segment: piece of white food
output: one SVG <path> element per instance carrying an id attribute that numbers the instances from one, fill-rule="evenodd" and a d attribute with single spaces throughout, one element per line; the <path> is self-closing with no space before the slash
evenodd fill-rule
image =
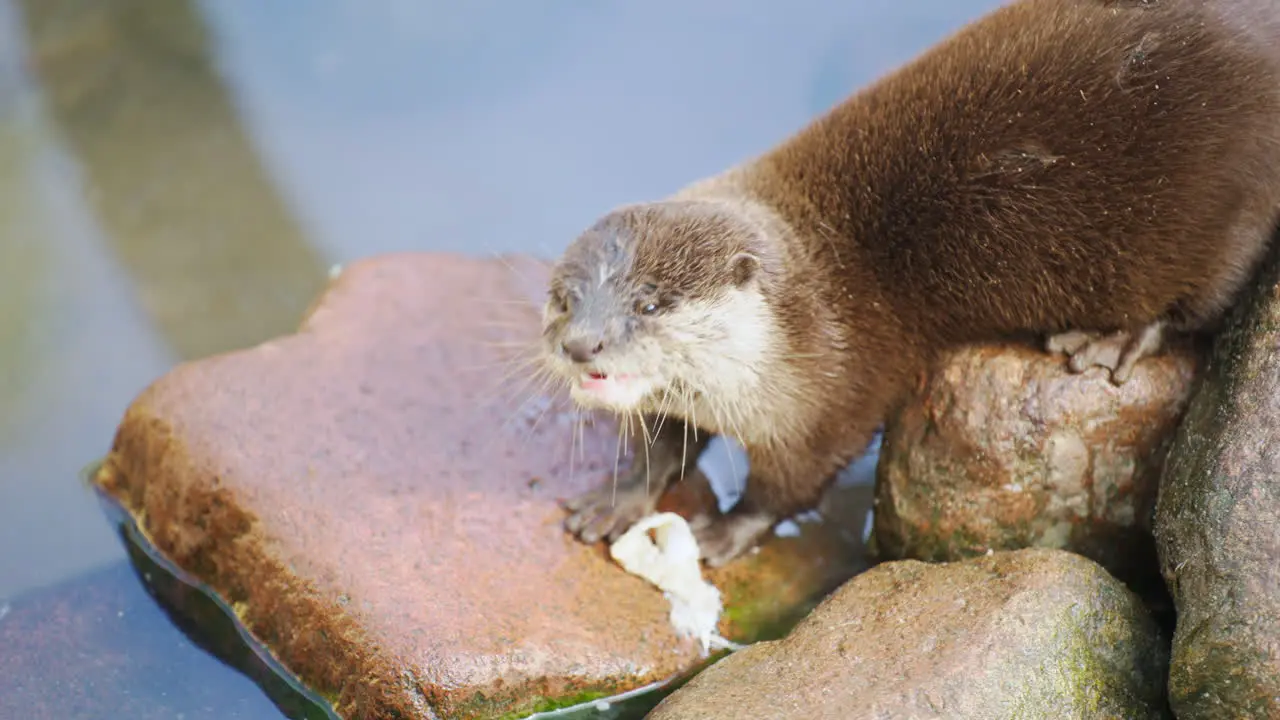
<path id="1" fill-rule="evenodd" d="M 723 607 L 719 589 L 702 578 L 697 541 L 684 518 L 674 513 L 659 513 L 642 518 L 612 544 L 610 554 L 624 570 L 647 580 L 660 588 L 671 605 L 670 620 L 678 635 L 696 638 L 701 644 L 703 655 L 707 654 L 712 646 L 733 648 L 737 646 L 721 637 L 715 632 Z"/>

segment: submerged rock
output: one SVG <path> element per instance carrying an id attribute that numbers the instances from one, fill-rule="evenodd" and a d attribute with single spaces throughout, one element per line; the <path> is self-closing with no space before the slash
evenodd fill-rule
<path id="1" fill-rule="evenodd" d="M 878 719 L 969 718 L 1122 718 L 1129 720 L 1170 717 L 1164 704 L 1164 681 L 1168 655 L 1166 642 L 1136 596 L 1092 561 L 1069 552 L 1031 548 L 947 564 L 900 561 L 883 564 L 847 582 L 782 640 L 756 644 L 716 663 L 666 699 L 648 717 L 652 720 L 732 718 Z"/>
<path id="2" fill-rule="evenodd" d="M 877 551 L 889 559 L 954 560 L 996 550 L 1038 546 L 1067 549 L 1090 557 L 1121 578 L 1159 582 L 1155 549 L 1149 525 L 1165 450 L 1185 407 L 1200 358 L 1192 349 L 1174 347 L 1138 364 L 1129 382 L 1115 387 L 1104 370 L 1096 368 L 1078 375 L 1067 372 L 1064 358 L 1028 346 L 971 346 L 954 352 L 887 423 L 878 469 L 874 534 Z"/>
<path id="3" fill-rule="evenodd" d="M 126 506 L 154 547 L 234 607 L 241 622 L 295 674 L 329 699 L 347 720 L 382 718 L 487 718 L 521 714 L 623 692 L 687 672 L 701 661 L 698 642 L 675 635 L 662 591 L 610 562 L 605 548 L 582 545 L 563 530 L 559 500 L 609 478 L 615 466 L 616 427 L 602 420 L 580 427 L 565 402 L 542 394 L 529 366 L 547 268 L 529 258 L 473 259 L 453 255 L 407 254 L 372 258 L 347 267 L 314 306 L 299 332 L 253 348 L 182 365 L 146 389 L 129 407 L 96 483 Z M 864 566 L 857 538 L 838 534 L 834 521 L 826 529 L 807 524 L 801 537 L 773 539 L 757 553 L 708 576 L 726 599 L 720 634 L 743 642 L 774 632 Z"/>
<path id="4" fill-rule="evenodd" d="M 1170 681 L 1170 699 L 1180 720 L 1207 718 L 1280 718 L 1280 257 L 1273 257 L 1260 275 L 1260 280 L 1220 336 L 1170 452 L 1155 521 L 1162 568 L 1178 609 Z"/>

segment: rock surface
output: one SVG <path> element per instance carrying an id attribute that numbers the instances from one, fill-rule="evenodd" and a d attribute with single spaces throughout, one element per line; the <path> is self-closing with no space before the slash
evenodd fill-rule
<path id="1" fill-rule="evenodd" d="M 1149 522 L 1166 448 L 1188 399 L 1200 358 L 1192 349 L 1176 348 L 1138 364 L 1130 381 L 1117 388 L 1100 368 L 1075 376 L 1066 370 L 1064 357 L 1017 345 L 968 347 L 953 353 L 887 423 L 877 476 L 874 538 L 877 552 L 888 559 L 954 560 L 987 552 L 1037 546 L 1068 549 L 1092 558 L 1122 579 L 1160 582 Z"/>
<path id="2" fill-rule="evenodd" d="M 1280 718 L 1280 257 L 1272 257 L 1262 272 L 1259 281 L 1219 339 L 1170 451 L 1155 520 L 1162 567 L 1179 613 L 1174 639 L 1170 684 L 1171 701 L 1180 720 L 1207 718 Z"/>
<path id="3" fill-rule="evenodd" d="M 947 564 L 900 561 L 883 564 L 849 581 L 782 640 L 756 644 L 713 665 L 662 702 L 648 720 L 689 720 L 715 717 L 835 719 L 1016 718 L 1123 718 L 1127 720 L 1168 717 L 1163 695 L 1168 648 L 1138 598 L 1096 564 L 1073 553 L 1044 549 L 1027 549 Z"/>
<path id="4" fill-rule="evenodd" d="M 129 509 L 153 545 L 232 604 L 244 625 L 292 671 L 327 697 L 345 718 L 486 718 L 621 692 L 687 671 L 699 660 L 696 645 L 672 634 L 662 593 L 608 561 L 604 547 L 583 546 L 563 531 L 559 499 L 609 478 L 617 449 L 613 424 L 600 421 L 576 434 L 573 414 L 526 379 L 547 268 L 530 258 L 472 259 L 454 255 L 408 254 L 371 258 L 348 267 L 314 306 L 299 332 L 254 348 L 181 365 L 142 393 L 128 409 L 97 483 Z M 723 591 L 727 607 L 721 633 L 747 642 L 791 620 L 863 566 L 860 547 L 842 535 L 806 527 L 801 537 L 773 539 L 760 553 L 707 577 Z"/>

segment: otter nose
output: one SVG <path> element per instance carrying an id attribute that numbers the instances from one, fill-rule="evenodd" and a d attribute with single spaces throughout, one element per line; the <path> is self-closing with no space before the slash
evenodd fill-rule
<path id="1" fill-rule="evenodd" d="M 585 337 L 576 337 L 562 341 L 562 351 L 576 363 L 585 363 L 590 361 L 602 351 L 604 346 L 603 341 L 597 338 Z"/>

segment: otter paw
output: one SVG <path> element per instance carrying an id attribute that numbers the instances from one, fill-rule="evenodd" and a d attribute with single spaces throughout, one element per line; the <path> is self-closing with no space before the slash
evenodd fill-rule
<path id="1" fill-rule="evenodd" d="M 656 504 L 642 487 L 637 491 L 620 484 L 615 491 L 613 483 L 606 484 L 581 494 L 564 503 L 564 507 L 572 513 L 565 519 L 565 529 L 586 543 L 594 543 L 602 539 L 612 542 L 622 535 L 633 524 L 653 511 Z"/>
<path id="2" fill-rule="evenodd" d="M 738 557 L 756 545 L 774 526 L 776 519 L 767 514 L 730 511 L 713 519 L 698 518 L 691 526 L 694 535 L 699 545 L 701 558 L 711 567 L 721 567 Z"/>
<path id="3" fill-rule="evenodd" d="M 1053 353 L 1063 353 L 1069 357 L 1068 368 L 1074 373 L 1081 373 L 1093 366 L 1109 369 L 1112 382 L 1119 386 L 1129 380 L 1137 362 L 1158 352 L 1162 344 L 1164 325 L 1160 321 L 1144 327 L 1136 333 L 1119 331 L 1107 334 L 1081 331 L 1070 331 L 1050 336 L 1046 342 L 1046 351 Z"/>

